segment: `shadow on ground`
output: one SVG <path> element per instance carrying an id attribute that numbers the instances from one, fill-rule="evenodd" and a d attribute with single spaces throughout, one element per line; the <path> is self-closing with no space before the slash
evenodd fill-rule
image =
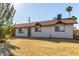
<path id="1" fill-rule="evenodd" d="M 39 38 L 41 39 L 34 38 L 30 38 L 30 40 L 37 40 L 48 41 L 58 43 L 64 42 L 67 43 L 75 43 L 79 44 L 79 40 L 73 39 L 56 39 L 58 38 L 51 39 L 47 39 Z"/>
<path id="2" fill-rule="evenodd" d="M 58 43 L 64 42 L 69 43 L 75 43 L 79 44 L 79 40 L 77 39 L 61 39 L 55 38 L 51 39 L 45 38 L 30 38 L 18 37 L 13 37 L 13 39 L 26 39 L 33 40 L 37 40 L 48 41 Z"/>
<path id="3" fill-rule="evenodd" d="M 5 56 L 8 54 L 8 56 L 14 56 L 14 54 L 10 52 L 12 51 L 10 50 L 21 49 L 18 47 L 13 45 L 8 42 L 6 42 L 5 44 L 4 42 L 4 47 L 5 45 L 4 51 L 6 51 Z"/>

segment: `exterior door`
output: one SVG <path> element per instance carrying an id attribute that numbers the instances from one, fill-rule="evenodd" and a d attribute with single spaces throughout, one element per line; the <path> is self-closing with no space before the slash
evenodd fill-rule
<path id="1" fill-rule="evenodd" d="M 28 37 L 31 37 L 31 28 L 28 28 Z"/>

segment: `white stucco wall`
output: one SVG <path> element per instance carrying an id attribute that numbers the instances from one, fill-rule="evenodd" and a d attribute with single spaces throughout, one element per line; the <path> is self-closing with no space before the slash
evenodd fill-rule
<path id="1" fill-rule="evenodd" d="M 55 32 L 55 26 L 63 26 L 59 24 L 58 25 L 45 27 L 41 27 L 41 32 L 35 32 L 35 28 L 33 26 L 31 29 L 31 37 L 41 37 L 44 38 L 42 37 L 49 38 L 73 38 L 73 25 L 62 25 L 65 26 L 65 32 Z M 22 36 L 27 37 L 28 35 L 28 29 L 26 28 L 22 28 L 24 32 L 25 33 L 19 33 L 18 27 L 15 31 L 15 36 Z"/>
<path id="2" fill-rule="evenodd" d="M 17 27 L 15 31 L 15 36 L 20 36 L 27 37 L 28 29 L 26 28 L 22 28 L 23 32 L 24 33 L 19 33 L 19 29 Z"/>
<path id="3" fill-rule="evenodd" d="M 73 25 L 64 25 L 65 27 L 65 32 L 55 32 L 55 26 L 46 27 L 42 27 L 41 30 L 41 32 L 35 32 L 35 28 L 32 28 L 31 31 L 31 36 L 34 37 L 44 37 L 51 38 L 49 37 L 54 38 L 73 38 Z M 59 26 L 61 26 L 60 23 Z"/>
<path id="4" fill-rule="evenodd" d="M 53 31 L 52 36 L 52 37 L 59 38 L 73 38 L 73 25 L 64 25 L 65 27 L 65 32 L 57 32 Z M 55 31 L 55 26 L 54 29 Z M 60 26 L 61 26 L 61 25 L 60 24 Z M 51 31 L 52 31 L 52 30 L 51 29 Z"/>

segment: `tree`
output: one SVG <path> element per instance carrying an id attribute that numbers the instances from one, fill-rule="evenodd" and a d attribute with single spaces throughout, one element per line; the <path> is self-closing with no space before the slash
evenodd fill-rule
<path id="1" fill-rule="evenodd" d="M 69 17 L 71 17 L 70 12 L 72 11 L 72 7 L 70 6 L 69 5 L 66 9 L 67 12 L 69 12 Z"/>
<path id="2" fill-rule="evenodd" d="M 72 19 L 76 20 L 77 18 L 78 17 L 72 16 Z"/>
<path id="3" fill-rule="evenodd" d="M 14 8 L 13 4 L 9 3 L 0 3 L 0 42 L 1 44 L 5 43 L 7 39 L 11 36 L 13 28 L 13 18 L 15 14 L 16 10 Z M 2 44 L 2 46 L 3 46 L 3 45 Z"/>
<path id="4" fill-rule="evenodd" d="M 11 28 L 13 27 L 13 19 L 15 12 L 14 6 L 12 4 L 8 3 L 0 3 L 0 31 L 1 29 L 0 34 L 0 40 L 2 40 L 6 38 L 6 36 L 11 34 Z M 10 33 L 6 33 L 9 32 L 10 32 Z M 9 29 L 10 29 L 10 30 L 9 31 Z"/>

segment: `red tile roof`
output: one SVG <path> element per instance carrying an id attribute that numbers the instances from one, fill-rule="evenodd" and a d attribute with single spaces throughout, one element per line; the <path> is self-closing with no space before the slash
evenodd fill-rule
<path id="1" fill-rule="evenodd" d="M 56 23 L 60 22 L 64 24 L 73 24 L 77 23 L 76 20 L 75 20 L 71 18 L 66 18 L 59 20 L 55 19 L 55 20 L 43 21 L 37 22 L 27 23 L 17 24 L 16 23 L 15 28 L 20 28 L 31 27 L 35 26 L 36 23 L 38 23 L 42 25 L 43 26 L 48 26 L 58 24 Z"/>

